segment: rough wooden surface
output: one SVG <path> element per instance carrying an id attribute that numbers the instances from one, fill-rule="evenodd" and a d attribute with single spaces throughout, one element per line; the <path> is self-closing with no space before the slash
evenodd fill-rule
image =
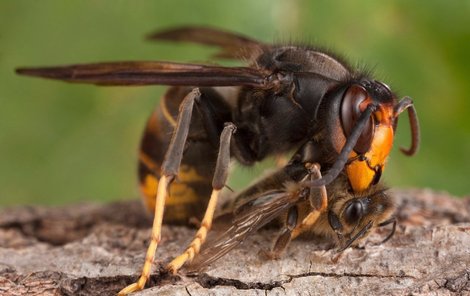
<path id="1" fill-rule="evenodd" d="M 161 246 L 158 251 L 158 261 L 162 262 L 152 276 L 148 289 L 135 295 L 256 295 L 455 295 L 470 295 L 470 198 L 454 199 L 443 193 L 438 193 L 427 190 L 396 190 L 399 207 L 399 226 L 396 234 L 388 243 L 378 246 L 372 243 L 387 233 L 372 235 L 364 249 L 347 249 L 337 263 L 332 263 L 333 252 L 325 249 L 326 243 L 308 239 L 300 239 L 293 242 L 282 260 L 266 261 L 259 255 L 259 251 L 270 247 L 275 230 L 264 230 L 249 239 L 245 243 L 202 273 L 190 276 L 181 271 L 178 277 L 164 274 L 162 266 L 182 250 L 195 231 L 184 227 L 164 227 Z M 150 222 L 138 200 L 104 205 L 90 204 L 69 206 L 60 208 L 20 207 L 0 210 L 0 295 L 113 295 L 121 288 L 137 279 L 140 271 L 148 241 Z"/>

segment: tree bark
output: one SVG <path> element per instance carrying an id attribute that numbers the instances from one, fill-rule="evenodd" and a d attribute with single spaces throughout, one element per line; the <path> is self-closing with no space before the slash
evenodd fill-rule
<path id="1" fill-rule="evenodd" d="M 184 269 L 176 276 L 165 274 L 163 266 L 182 251 L 196 231 L 187 227 L 167 226 L 163 228 L 162 241 L 157 252 L 157 266 L 145 290 L 134 295 L 258 295 L 470 295 L 470 198 L 455 199 L 446 194 L 425 190 L 395 190 L 398 207 L 397 216 L 399 222 L 395 236 L 385 244 L 373 245 L 387 234 L 387 228 L 372 234 L 362 249 L 347 249 L 335 263 L 332 259 L 335 255 L 334 250 L 327 250 L 328 243 L 314 238 L 294 240 L 282 259 L 271 261 L 263 259 L 258 252 L 270 248 L 277 230 L 263 230 L 249 238 L 244 244 L 216 262 L 204 272 L 194 275 L 185 275 Z M 108 204 L 85 204 L 51 208 L 43 207 L 17 207 L 0 210 L 0 295 L 112 295 L 138 278 L 149 239 L 151 221 L 139 201 L 127 201 Z"/>

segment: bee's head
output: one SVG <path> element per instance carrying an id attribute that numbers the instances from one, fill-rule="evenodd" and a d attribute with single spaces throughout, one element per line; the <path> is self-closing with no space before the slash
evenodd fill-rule
<path id="1" fill-rule="evenodd" d="M 395 208 L 392 198 L 386 190 L 380 184 L 359 195 L 351 195 L 341 198 L 340 196 L 335 203 L 331 204 L 328 213 L 328 221 L 331 228 L 336 234 L 340 247 L 340 252 L 352 245 L 356 245 L 366 237 L 368 236 L 372 229 L 392 223 L 394 224 L 392 232 L 384 241 L 388 240 L 393 234 L 395 227 L 395 220 L 392 216 Z"/>

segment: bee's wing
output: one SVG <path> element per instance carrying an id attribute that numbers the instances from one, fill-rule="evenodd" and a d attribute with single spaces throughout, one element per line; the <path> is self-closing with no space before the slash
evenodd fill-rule
<path id="1" fill-rule="evenodd" d="M 257 197 L 242 205 L 234 211 L 234 217 L 230 227 L 219 235 L 214 238 L 209 240 L 204 246 L 200 254 L 196 256 L 189 269 L 191 271 L 197 271 L 207 266 L 226 254 L 245 240 L 250 235 L 280 215 L 299 200 L 298 194 L 285 191 L 276 190 L 267 192 Z"/>
<path id="2" fill-rule="evenodd" d="M 139 61 L 135 62 L 112 62 L 85 64 L 68 65 L 64 66 L 29 68 L 19 68 L 15 71 L 19 74 L 61 80 L 69 82 L 102 85 L 181 85 L 204 86 L 244 86 L 269 87 L 273 82 L 267 82 L 266 78 L 271 72 L 262 69 L 246 67 L 229 67 L 193 64 L 178 63 L 154 61 Z"/>
<path id="3" fill-rule="evenodd" d="M 149 35 L 148 40 L 161 40 L 181 42 L 189 42 L 219 47 L 220 51 L 215 56 L 220 58 L 239 59 L 247 59 L 251 60 L 261 53 L 263 49 L 270 46 L 243 35 L 208 27 L 190 26 L 184 26 L 156 32 Z"/>

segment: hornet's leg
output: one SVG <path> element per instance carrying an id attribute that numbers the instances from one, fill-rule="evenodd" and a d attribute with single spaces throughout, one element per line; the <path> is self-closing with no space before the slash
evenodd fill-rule
<path id="1" fill-rule="evenodd" d="M 230 155 L 230 142 L 232 135 L 236 129 L 235 125 L 231 123 L 227 123 L 220 137 L 220 143 L 219 150 L 215 172 L 212 183 L 213 189 L 207 208 L 200 227 L 197 232 L 195 237 L 185 251 L 168 264 L 167 268 L 170 272 L 175 273 L 187 262 L 191 262 L 195 255 L 199 253 L 201 245 L 203 244 L 212 225 L 213 218 L 216 207 L 219 194 L 226 182 L 228 174 Z"/>
<path id="2" fill-rule="evenodd" d="M 326 188 L 325 186 L 320 186 L 322 187 L 318 188 L 320 195 L 319 199 L 313 192 L 314 188 L 310 188 L 310 205 L 312 210 L 292 232 L 292 239 L 296 238 L 296 237 L 316 223 L 317 220 L 321 213 L 322 213 L 327 209 L 328 203 L 328 198 Z M 313 164 L 306 164 L 307 168 L 310 172 L 312 180 L 322 178 L 319 164 L 315 163 Z"/>
<path id="3" fill-rule="evenodd" d="M 126 295 L 132 292 L 142 290 L 149 277 L 158 244 L 161 238 L 161 229 L 163 217 L 165 201 L 168 194 L 168 187 L 177 175 L 180 166 L 187 137 L 189 130 L 194 103 L 201 95 L 197 87 L 187 95 L 181 104 L 176 126 L 167 152 L 162 165 L 162 176 L 159 181 L 156 199 L 154 220 L 153 222 L 151 240 L 146 253 L 145 261 L 141 275 L 138 281 L 126 287 L 120 291 L 118 295 Z"/>

